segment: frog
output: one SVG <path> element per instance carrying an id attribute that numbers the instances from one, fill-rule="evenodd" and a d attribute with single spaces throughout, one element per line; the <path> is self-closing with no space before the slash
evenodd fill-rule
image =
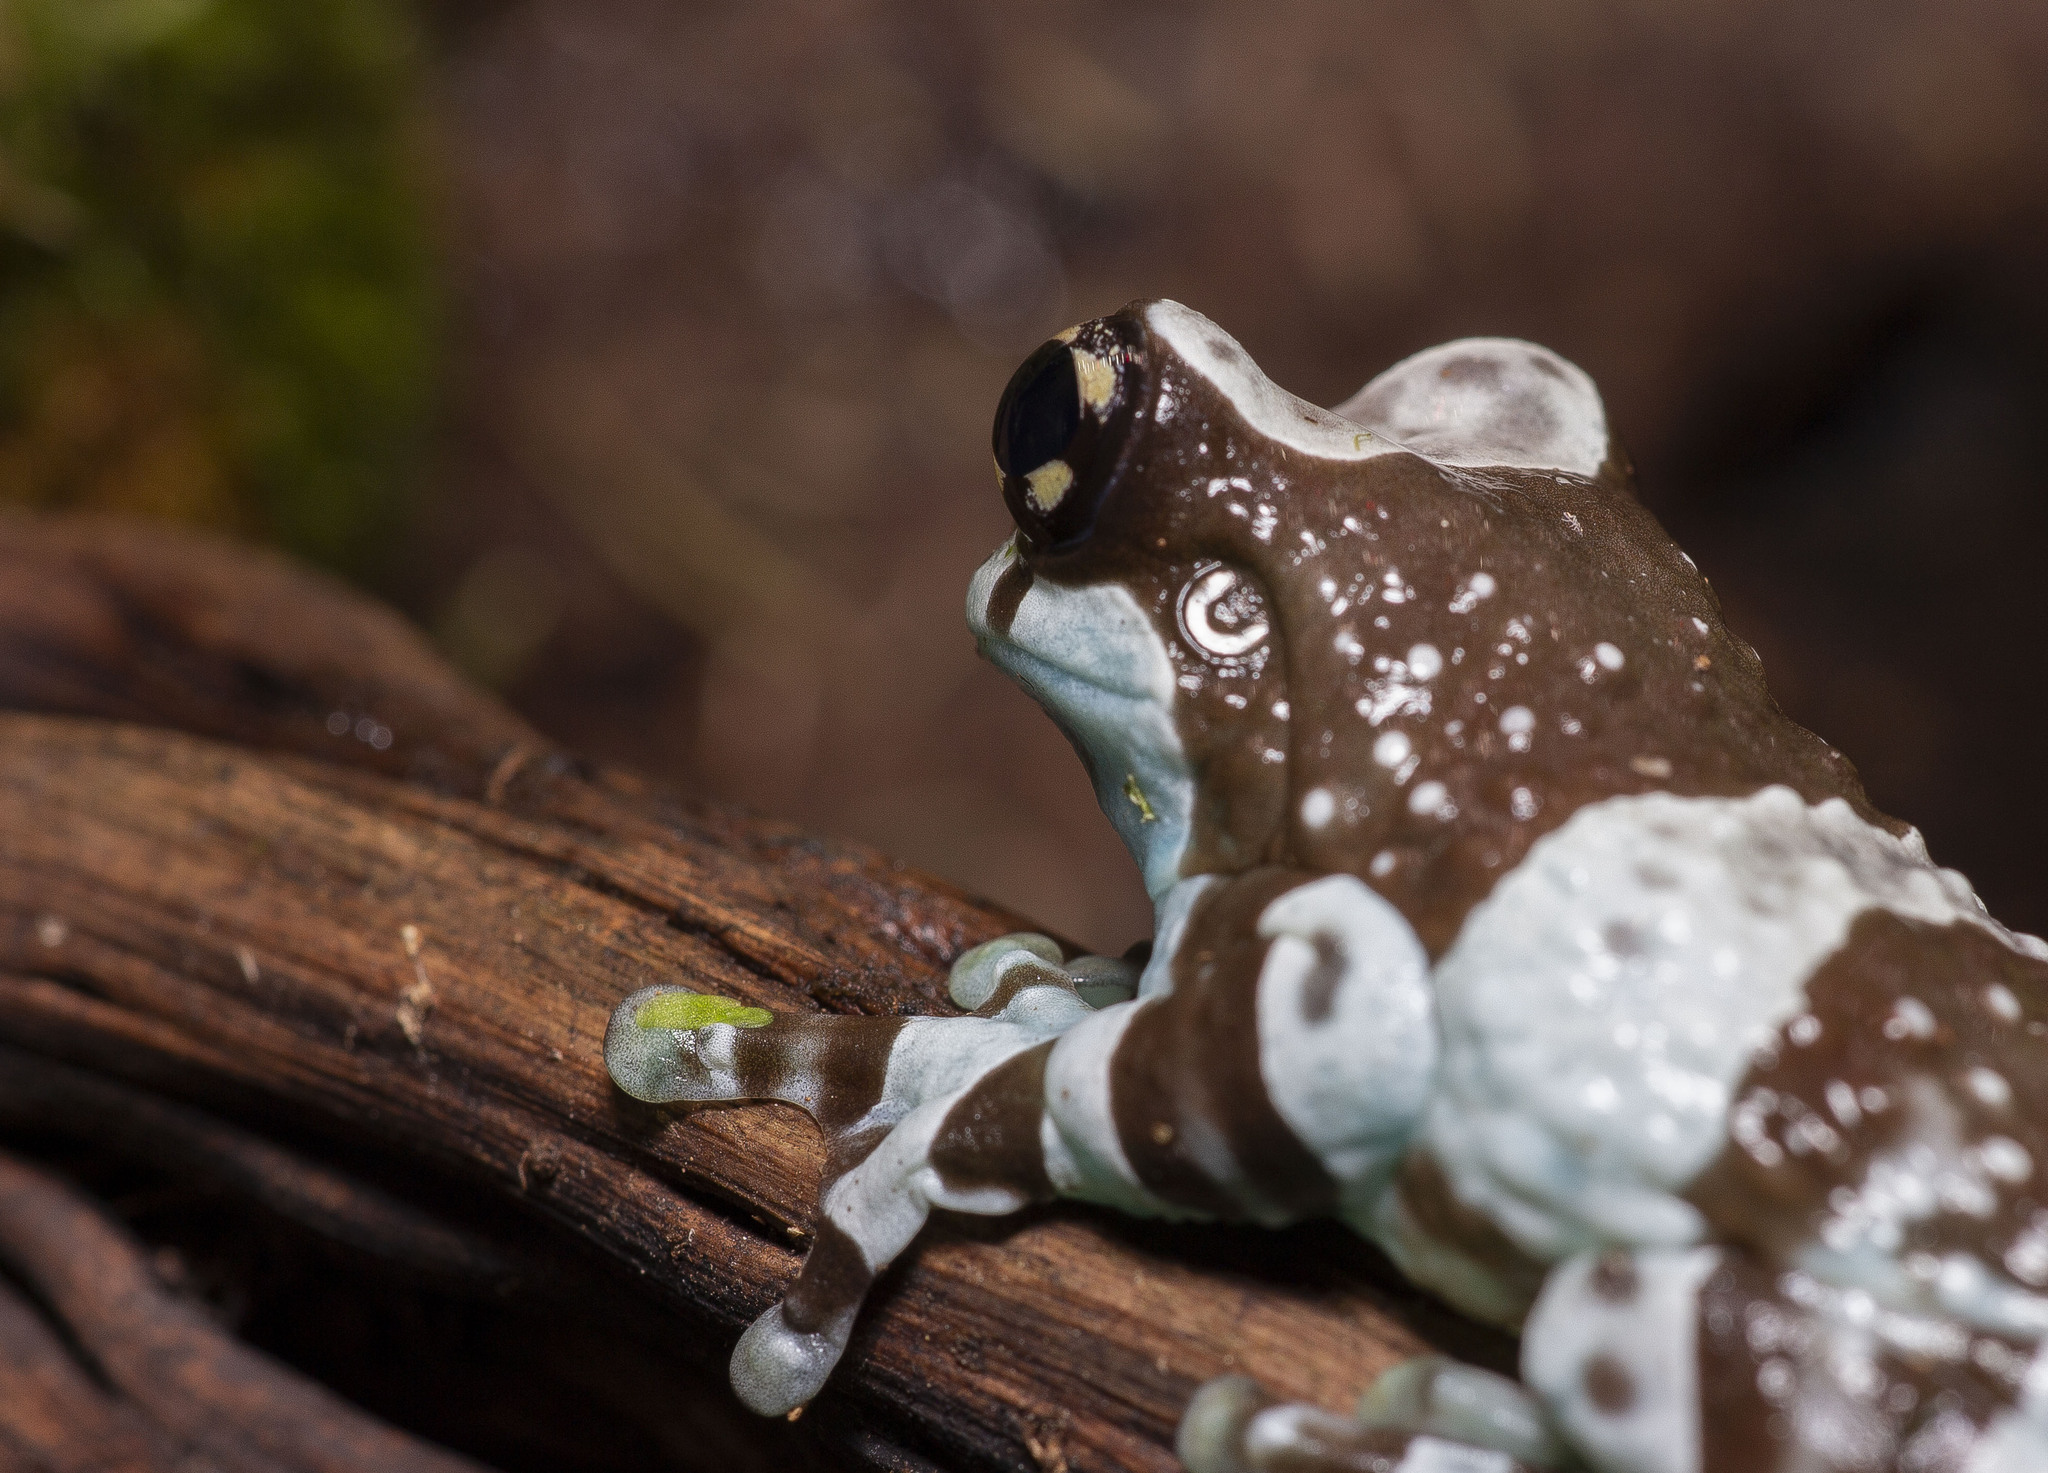
<path id="1" fill-rule="evenodd" d="M 970 579 L 966 618 L 982 653 L 1032 696 L 1069 738 L 1155 904 L 1154 938 L 1123 956 L 1076 956 L 1039 933 L 1006 935 L 962 953 L 948 978 L 958 1016 L 785 1016 L 662 983 L 621 1002 L 604 1045 L 613 1080 L 643 1101 L 778 1100 L 810 1112 L 828 1141 L 814 1242 L 789 1292 L 742 1333 L 730 1366 L 739 1399 L 763 1415 L 799 1409 L 826 1384 L 868 1290 L 937 1209 L 998 1217 L 1060 1197 L 1154 1218 L 1345 1222 L 1423 1290 L 1520 1337 L 1520 1379 L 1430 1356 L 1385 1371 L 1349 1415 L 1277 1401 L 1243 1377 L 1209 1382 L 1187 1407 L 1176 1446 L 1190 1472 L 1599 1473 L 2008 1473 L 2048 1467 L 2048 1155 L 2048 945 L 2002 926 L 1912 828 L 1876 810 L 1846 757 L 1783 714 L 1701 573 L 1643 505 L 1591 378 L 1559 354 L 1514 338 L 1465 338 L 1413 354 L 1328 410 L 1281 390 L 1217 324 L 1174 301 L 1150 300 L 1064 331 L 1028 356 L 1000 397 L 991 446 L 1013 532 Z"/>

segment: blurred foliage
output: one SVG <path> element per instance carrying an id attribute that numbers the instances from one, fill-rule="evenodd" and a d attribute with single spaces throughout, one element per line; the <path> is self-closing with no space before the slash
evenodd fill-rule
<path id="1" fill-rule="evenodd" d="M 327 565 L 363 573 L 392 542 L 424 443 L 438 315 L 421 144 L 421 51 L 412 14 L 399 0 L 0 0 L 0 500 L 156 514 L 264 535 Z"/>

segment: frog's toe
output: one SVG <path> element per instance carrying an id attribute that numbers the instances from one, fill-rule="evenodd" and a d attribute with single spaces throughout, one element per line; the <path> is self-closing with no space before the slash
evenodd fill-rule
<path id="1" fill-rule="evenodd" d="M 1568 1467 L 1570 1460 L 1537 1399 L 1515 1380 L 1439 1356 L 1411 1358 L 1388 1369 L 1361 1399 L 1356 1413 L 1360 1424 L 1432 1435 L 1470 1446 L 1496 1450 L 1535 1470 Z"/>
<path id="2" fill-rule="evenodd" d="M 1176 1436 L 1175 1451 L 1188 1473 L 1242 1473 L 1246 1469 L 1244 1437 L 1248 1424 L 1260 1411 L 1274 1404 L 1274 1399 L 1250 1377 L 1237 1375 L 1215 1378 L 1202 1386 L 1184 1411 Z"/>
<path id="3" fill-rule="evenodd" d="M 980 1009 L 996 991 L 1002 973 L 1017 955 L 1035 958 L 1057 969 L 1063 960 L 1062 948 L 1052 938 L 1038 933 L 1020 932 L 1005 934 L 969 949 L 958 957 L 951 968 L 948 985 L 949 995 L 956 1005 L 970 1012 Z"/>
<path id="4" fill-rule="evenodd" d="M 999 1009 L 1021 983 L 1057 974 L 1091 1007 L 1100 1009 L 1136 996 L 1141 967 L 1127 958 L 1087 955 L 1066 959 L 1058 943 L 1040 933 L 1010 933 L 970 949 L 956 960 L 949 976 L 949 995 L 958 1007 L 985 1016 Z M 1019 966 L 1029 970 L 1011 975 Z"/>
<path id="5" fill-rule="evenodd" d="M 858 1307 L 857 1299 L 826 1324 L 808 1329 L 791 1324 L 787 1304 L 778 1302 L 761 1315 L 742 1334 L 730 1362 L 730 1379 L 740 1401 L 752 1411 L 763 1416 L 782 1416 L 811 1400 L 822 1388 L 844 1350 Z"/>
<path id="6" fill-rule="evenodd" d="M 635 991 L 615 1009 L 605 1040 L 606 1066 L 618 1087 L 639 1099 L 655 1103 L 778 1099 L 811 1113 L 832 1143 L 887 1100 L 887 1067 L 907 1021 L 903 1018 L 777 1013 L 677 986 L 662 985 Z M 898 1116 L 915 1100 L 895 1106 Z"/>
<path id="7" fill-rule="evenodd" d="M 769 1011 L 676 986 L 653 986 L 633 993 L 617 1007 L 609 1024 L 604 1049 L 607 1069 L 620 1088 L 639 1099 L 655 1103 L 741 1098 L 738 1071 L 740 1034 L 770 1027 L 776 1019 Z"/>
<path id="8" fill-rule="evenodd" d="M 1209 1382 L 1199 1390 L 1182 1418 L 1175 1449 L 1189 1473 L 1353 1473 L 1366 1468 L 1430 1469 L 1448 1473 L 1534 1473 L 1534 1469 L 1508 1452 L 1402 1427 L 1371 1425 L 1307 1405 L 1277 1403 L 1249 1378 L 1234 1375 Z"/>
<path id="9" fill-rule="evenodd" d="M 1100 1009 L 1130 1000 L 1137 994 L 1142 968 L 1127 958 L 1091 955 L 1071 958 L 1062 965 L 1070 977 L 1078 995 L 1093 1008 Z"/>

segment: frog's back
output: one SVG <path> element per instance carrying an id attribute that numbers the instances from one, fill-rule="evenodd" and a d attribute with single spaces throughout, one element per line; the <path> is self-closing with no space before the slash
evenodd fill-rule
<path id="1" fill-rule="evenodd" d="M 1740 798 L 1781 786 L 1814 803 L 1836 798 L 1881 832 L 1905 832 L 1871 806 L 1849 761 L 1784 715 L 1770 698 L 1755 651 L 1726 628 L 1708 584 L 1631 494 L 1626 465 L 1614 454 L 1592 476 L 1514 467 L 1469 469 L 1395 456 L 1342 483 L 1364 534 L 1328 545 L 1313 577 L 1294 579 L 1279 596 L 1296 708 L 1289 765 L 1298 794 L 1292 845 L 1308 869 L 1341 868 L 1364 877 L 1407 914 L 1433 955 L 1448 949 L 1470 911 L 1546 836 L 1592 805 L 1653 792 L 1688 798 Z"/>
<path id="2" fill-rule="evenodd" d="M 1591 805 L 1541 841 L 1472 913 L 1434 975 L 1444 1054 L 1436 1096 L 1420 1140 L 1463 1203 L 1480 1209 L 1531 1255 L 1547 1262 L 1602 1243 L 1679 1244 L 1718 1230 L 1785 1245 L 1816 1229 L 1811 1224 L 1762 1226 L 1783 1193 L 1772 1178 L 1711 1169 L 1732 1151 L 1762 1168 L 1829 1163 L 1855 1128 L 1899 1128 L 1921 1075 L 1949 1094 L 1987 1084 L 1998 1064 L 2037 1076 L 2042 1039 L 2023 1025 L 2021 996 L 2047 996 L 2042 943 L 1997 928 L 1960 875 L 1933 867 L 1918 844 L 1870 826 L 1839 799 L 1811 805 L 1783 787 L 1738 800 L 1652 794 Z M 1788 1141 L 1770 1141 L 1757 1101 L 1782 1099 Z M 1826 1072 L 1853 1036 L 1863 1079 Z"/>

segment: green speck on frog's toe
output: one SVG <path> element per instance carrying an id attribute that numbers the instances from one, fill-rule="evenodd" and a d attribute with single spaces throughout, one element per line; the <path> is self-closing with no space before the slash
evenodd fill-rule
<path id="1" fill-rule="evenodd" d="M 746 1028 L 764 1027 L 773 1021 L 773 1015 L 766 1009 L 744 1005 L 730 999 L 678 989 L 655 997 L 640 1006 L 634 1016 L 634 1024 L 643 1029 L 693 1030 L 720 1023 Z"/>

